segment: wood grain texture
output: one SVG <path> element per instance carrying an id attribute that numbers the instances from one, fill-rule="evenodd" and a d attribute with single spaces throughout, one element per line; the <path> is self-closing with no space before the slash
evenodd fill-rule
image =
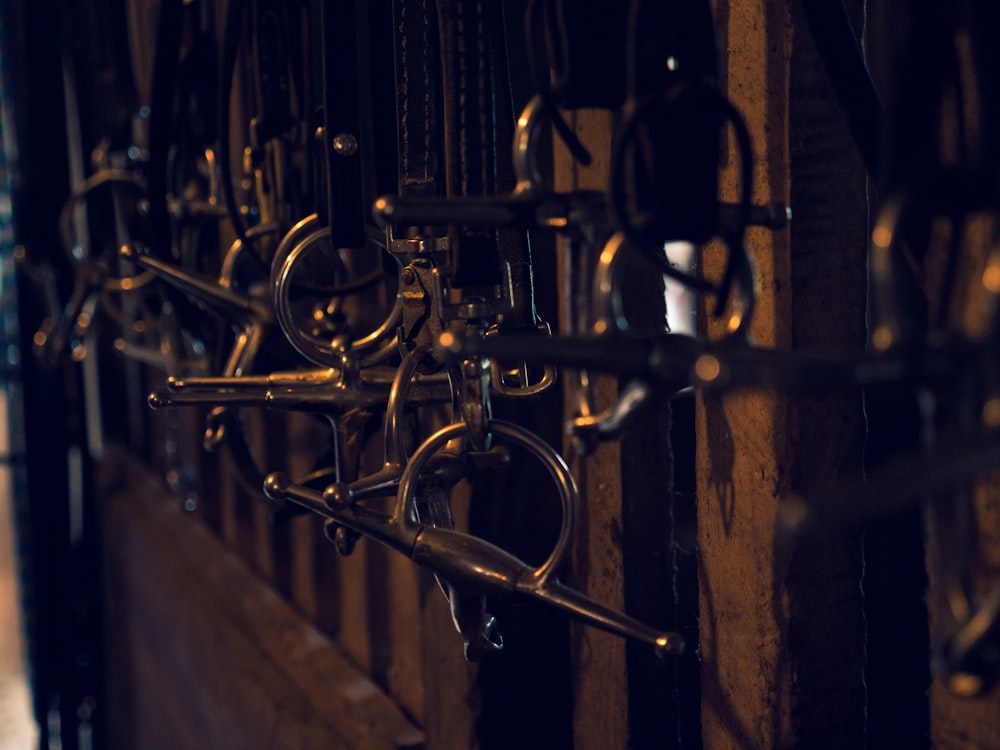
<path id="1" fill-rule="evenodd" d="M 859 475 L 862 427 L 858 393 L 824 393 L 806 398 L 762 390 L 701 395 L 697 407 L 700 579 L 703 739 L 705 748 L 810 747 L 856 747 L 864 744 L 863 635 L 860 607 L 861 548 L 858 537 L 789 547 L 775 539 L 775 520 L 781 497 Z M 832 105 L 813 76 L 819 64 L 795 31 L 790 6 L 730 0 L 717 6 L 727 53 L 726 92 L 745 118 L 754 143 L 754 200 L 792 202 L 793 227 L 780 233 L 753 229 L 746 236 L 761 283 L 751 334 L 756 344 L 783 349 L 814 345 L 845 349 L 863 342 L 863 277 L 865 240 L 864 177 L 841 131 L 830 126 Z M 738 200 L 736 159 L 730 158 L 720 184 L 727 200 Z M 838 190 L 846 196 L 832 211 L 840 223 L 809 213 Z M 710 276 L 719 272 L 725 255 L 717 247 L 704 254 L 704 271 Z M 723 333 L 720 321 L 708 320 L 708 304 L 703 305 L 702 332 L 714 338 Z"/>
<path id="2" fill-rule="evenodd" d="M 735 747 L 780 747 L 791 741 L 790 680 L 782 640 L 785 600 L 779 584 L 784 571 L 775 569 L 773 531 L 778 499 L 787 487 L 784 459 L 790 454 L 786 404 L 773 393 L 755 393 L 700 396 L 696 413 L 698 484 L 698 545 L 701 554 L 699 588 L 703 744 L 707 749 Z M 754 143 L 754 199 L 788 200 L 787 126 L 788 22 L 785 9 L 770 11 L 758 5 L 734 0 L 717 6 L 726 47 L 726 93 L 744 115 Z M 747 241 L 757 265 L 761 289 L 752 329 L 753 338 L 762 346 L 788 346 L 790 342 L 791 291 L 788 282 L 789 237 L 751 229 Z M 738 199 L 736 164 L 732 158 L 719 183 L 726 199 Z M 701 261 L 706 274 L 718 273 L 725 258 L 721 248 L 708 248 Z M 708 304 L 703 302 L 699 325 L 712 338 L 721 335 L 721 321 L 707 321 Z"/>
<path id="3" fill-rule="evenodd" d="M 114 699 L 129 709 L 118 728 L 117 747 L 168 748 L 423 748 L 423 735 L 376 685 L 350 664 L 322 634 L 297 616 L 291 608 L 193 518 L 185 515 L 171 498 L 141 469 L 122 467 L 108 492 L 105 513 L 109 540 L 107 577 L 112 597 L 110 632 L 114 643 Z"/>
<path id="4" fill-rule="evenodd" d="M 574 547 L 569 582 L 595 600 L 619 610 L 624 608 L 624 569 L 621 545 L 621 456 L 619 443 L 604 443 L 591 456 L 574 458 L 574 448 L 568 444 L 564 448 L 580 491 L 579 535 Z M 628 735 L 628 695 L 625 645 L 621 638 L 578 625 L 572 625 L 570 633 L 573 662 L 574 720 L 574 749 L 581 750 L 625 747 Z M 554 150 L 554 186 L 557 191 L 588 189 L 607 190 L 610 168 L 609 158 L 612 132 L 612 116 L 608 111 L 581 109 L 569 114 L 570 125 L 595 158 L 587 168 L 578 164 L 556 138 Z M 611 404 L 617 395 L 617 386 L 613 378 L 597 377 L 596 393 L 601 405 Z M 571 257 L 563 246 L 559 272 L 564 278 L 567 265 L 581 262 L 581 257 Z"/>
<path id="5" fill-rule="evenodd" d="M 939 561 L 962 554 L 958 547 L 964 547 L 970 564 L 968 584 L 972 592 L 974 608 L 984 601 L 1000 583 L 1000 472 L 994 470 L 980 476 L 969 478 L 967 486 L 935 500 L 945 505 L 945 515 L 952 518 L 971 517 L 965 544 L 945 534 L 937 526 L 930 511 L 926 512 L 927 564 L 930 592 L 927 598 L 932 647 L 942 639 L 944 629 L 940 612 L 947 611 Z M 995 686 L 984 695 L 974 698 L 958 696 L 949 690 L 938 673 L 933 675 L 930 691 L 930 735 L 935 750 L 975 750 L 1000 746 L 1000 686 Z M 949 232 L 962 231 L 964 235 L 962 262 L 957 273 L 957 297 L 951 303 L 951 326 L 977 335 L 990 323 L 982 297 L 984 293 L 981 282 L 987 259 L 994 247 L 996 218 L 980 213 L 970 216 L 961 227 L 952 226 Z M 942 255 L 951 250 L 947 232 L 932 244 L 929 261 L 928 283 L 942 293 L 943 262 L 934 263 L 935 254 Z M 943 400 L 937 417 L 947 425 L 963 424 L 962 404 L 953 404 Z M 931 308 L 941 304 L 932 292 Z M 947 439 L 943 429 L 937 437 Z"/>

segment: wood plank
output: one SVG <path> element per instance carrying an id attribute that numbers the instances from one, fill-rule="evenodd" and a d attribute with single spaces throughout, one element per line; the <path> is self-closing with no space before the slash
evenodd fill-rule
<path id="1" fill-rule="evenodd" d="M 408 675 L 411 686 L 407 695 L 400 692 L 401 703 L 405 706 L 418 700 L 422 701 L 420 716 L 428 739 L 428 750 L 447 750 L 454 747 L 474 749 L 480 747 L 476 726 L 481 699 L 477 679 L 479 664 L 465 661 L 463 639 L 456 629 L 447 600 L 430 571 L 419 569 L 409 560 L 393 552 L 389 590 L 394 592 L 392 605 L 396 611 L 393 666 L 396 674 Z M 455 529 L 468 533 L 470 528 L 471 484 L 462 480 L 447 491 Z M 423 415 L 424 436 L 451 422 L 450 409 L 432 407 Z M 419 619 L 419 628 L 414 627 L 413 612 Z"/>
<path id="2" fill-rule="evenodd" d="M 790 203 L 794 217 L 788 229 L 793 313 L 792 335 L 795 348 L 862 352 L 866 344 L 868 216 L 867 176 L 843 115 L 823 73 L 818 54 L 798 5 L 793 8 L 792 54 L 789 78 Z M 809 542 L 789 550 L 789 569 L 785 584 L 792 603 L 787 633 L 798 694 L 794 705 L 796 739 L 802 746 L 858 746 L 866 737 L 865 642 L 864 604 L 861 586 L 863 571 L 863 535 L 859 530 Z M 860 388 L 844 388 L 792 396 L 790 433 L 795 436 L 794 459 L 788 470 L 791 490 L 801 496 L 861 477 L 866 425 Z M 858 12 L 857 1 L 844 4 Z"/>
<path id="3" fill-rule="evenodd" d="M 376 669 L 372 639 L 372 631 L 381 627 L 384 634 L 384 624 L 377 615 L 380 608 L 379 594 L 384 599 L 388 594 L 381 562 L 371 557 L 378 555 L 377 544 L 361 536 L 350 555 L 341 557 L 336 563 L 340 578 L 334 582 L 340 615 L 338 642 L 355 663 L 369 675 Z M 341 425 L 341 439 L 345 439 L 345 430 L 349 430 L 346 436 L 351 442 L 350 446 L 341 445 L 342 454 L 351 456 L 345 467 L 344 481 L 354 481 L 357 477 L 373 473 L 382 467 L 385 460 L 383 439 L 378 435 L 372 436 L 363 443 L 365 430 L 362 423 L 351 423 L 349 427 Z"/>
<path id="4" fill-rule="evenodd" d="M 379 557 L 385 596 L 379 597 L 385 605 L 384 643 L 379 644 L 387 656 L 384 677 L 391 693 L 405 711 L 426 727 L 427 712 L 426 695 L 433 690 L 435 676 L 449 683 L 446 675 L 435 675 L 427 673 L 424 668 L 424 643 L 426 625 L 421 614 L 421 604 L 425 591 L 433 585 L 422 579 L 421 573 L 409 559 L 394 551 L 372 545 L 371 553 Z M 431 589 L 428 595 L 435 596 L 435 592 Z M 434 734 L 428 732 L 429 740 Z"/>
<path id="5" fill-rule="evenodd" d="M 702 735 L 705 748 L 782 746 L 790 740 L 789 677 L 783 658 L 777 594 L 779 572 L 774 570 L 772 531 L 782 479 L 778 455 L 787 456 L 784 404 L 772 394 L 699 395 L 696 412 L 697 446 L 700 641 L 702 696 Z M 755 145 L 755 199 L 787 197 L 787 66 L 788 40 L 785 19 L 770 17 L 766 10 L 735 1 L 718 3 L 717 13 L 727 51 L 727 94 L 744 114 Z M 760 345 L 789 345 L 790 287 L 775 285 L 775 278 L 787 278 L 788 237 L 753 231 L 747 239 L 758 265 L 761 291 L 753 327 L 754 338 Z M 724 332 L 720 321 L 706 321 L 711 302 L 702 300 L 698 318 L 701 332 L 716 338 Z M 719 273 L 726 258 L 718 248 L 706 248 L 701 262 L 706 274 Z M 720 183 L 726 199 L 738 198 L 736 167 L 730 163 Z M 768 68 L 770 43 L 777 54 L 778 74 L 762 75 Z"/>
<path id="6" fill-rule="evenodd" d="M 320 562 L 324 544 L 322 537 L 322 520 L 310 512 L 281 522 L 275 532 L 285 537 L 278 545 L 288 545 L 278 553 L 280 565 L 287 566 L 289 596 L 303 614 L 328 634 L 335 634 L 339 627 L 339 617 L 334 617 L 332 622 L 321 622 L 320 613 L 321 601 L 335 599 L 336 563 L 329 565 L 329 558 Z M 285 470 L 297 481 L 316 470 L 316 458 L 330 443 L 330 427 L 310 413 L 290 412 L 287 416 L 287 438 L 285 467 L 271 467 Z M 328 567 L 325 576 L 321 574 L 324 567 Z"/>
<path id="7" fill-rule="evenodd" d="M 116 603 L 110 612 L 116 694 L 112 699 L 129 709 L 128 727 L 119 738 L 121 747 L 166 748 L 423 748 L 423 735 L 381 690 L 346 659 L 318 630 L 298 617 L 289 605 L 258 579 L 245 564 L 191 517 L 185 516 L 156 480 L 135 466 L 104 467 L 113 480 L 106 493 L 107 579 Z"/>
<path id="8" fill-rule="evenodd" d="M 447 602 L 430 575 L 421 571 L 419 591 L 421 602 L 421 665 L 423 672 L 424 716 L 428 750 L 449 750 L 453 748 L 479 748 L 476 723 L 479 698 L 479 689 L 476 684 L 477 665 L 465 661 L 462 640 L 455 628 Z"/>
<path id="9" fill-rule="evenodd" d="M 944 683 L 942 674 L 934 674 L 930 689 L 930 732 L 933 747 L 940 750 L 965 750 L 1000 747 L 1000 686 L 995 685 L 976 697 L 958 695 Z M 985 600 L 1000 583 L 1000 471 L 994 470 L 969 480 L 968 495 L 961 489 L 935 500 L 946 504 L 947 516 L 962 518 L 954 504 L 968 502 L 970 506 L 965 512 L 971 514 L 968 583 L 977 604 Z M 957 274 L 959 298 L 952 301 L 950 324 L 956 328 L 974 332 L 983 331 L 990 320 L 987 306 L 983 303 L 981 282 L 994 242 L 997 224 L 995 217 L 984 214 L 973 214 L 964 223 L 963 261 Z M 929 509 L 925 514 L 926 521 L 929 623 L 932 645 L 940 641 L 944 628 L 940 613 L 949 606 L 941 578 L 940 559 L 960 555 L 959 542 L 943 534 L 933 520 L 933 514 Z M 944 232 L 931 249 L 929 282 L 934 287 L 942 287 L 944 259 L 933 257 L 953 251 Z M 961 421 L 960 405 L 944 403 L 938 418 L 956 423 Z M 942 301 L 931 295 L 932 310 Z"/>
<path id="10" fill-rule="evenodd" d="M 862 430 L 857 397 L 794 398 L 776 392 L 706 394 L 698 402 L 698 537 L 701 560 L 700 583 L 703 739 L 705 748 L 754 747 L 855 747 L 864 745 L 863 641 L 860 612 L 860 541 L 856 538 L 792 547 L 782 546 L 775 538 L 775 516 L 782 496 L 859 474 Z M 755 145 L 754 201 L 793 201 L 793 230 L 777 233 L 756 229 L 748 232 L 747 243 L 757 264 L 761 290 L 751 332 L 756 344 L 786 349 L 794 345 L 859 346 L 864 318 L 858 295 L 863 289 L 864 210 L 848 213 L 842 226 L 824 226 L 814 209 L 829 204 L 838 190 L 864 195 L 863 177 L 856 168 L 842 168 L 848 144 L 821 131 L 832 118 L 812 84 L 797 77 L 817 68 L 817 60 L 798 57 L 805 48 L 795 35 L 789 6 L 731 0 L 717 5 L 727 52 L 727 94 L 744 115 Z M 732 157 L 721 182 L 725 199 L 738 200 L 736 165 Z M 715 338 L 723 333 L 722 321 L 706 321 L 708 306 L 703 302 L 701 330 Z M 719 274 L 725 255 L 707 252 L 703 264 L 709 274 Z M 823 190 L 824 202 L 806 201 L 810 191 Z M 796 97 L 805 92 L 813 97 L 806 105 Z M 814 161 L 797 169 L 805 153 Z M 844 218 L 837 205 L 832 215 Z"/>
<path id="11" fill-rule="evenodd" d="M 983 695 L 976 697 L 959 696 L 952 692 L 938 678 L 932 681 L 930 693 L 930 722 L 932 746 L 937 750 L 965 750 L 1000 747 L 1000 687 L 995 686 Z M 979 597 L 985 597 L 992 587 L 1000 585 L 1000 472 L 995 471 L 976 481 L 973 500 L 976 516 L 976 560 L 972 572 L 973 589 Z M 934 565 L 929 570 L 931 581 L 931 594 L 927 600 L 933 602 L 939 586 Z M 931 621 L 932 636 L 941 630 L 932 612 Z M 931 544 L 935 544 L 935 531 L 932 527 L 928 532 Z M 954 550 L 944 550 L 942 554 L 955 554 Z"/>
<path id="12" fill-rule="evenodd" d="M 602 604 L 620 610 L 624 608 L 624 570 L 621 543 L 621 449 L 619 443 L 604 443 L 589 457 L 575 457 L 573 445 L 562 446 L 580 490 L 579 534 L 573 549 L 571 571 L 567 578 L 569 583 Z M 580 750 L 625 747 L 628 735 L 627 669 L 625 643 L 621 638 L 574 623 L 570 627 L 574 699 L 574 747 Z M 558 139 L 554 139 L 554 187 L 559 192 L 584 189 L 606 190 L 609 182 L 612 127 L 612 113 L 605 110 L 580 109 L 569 113 L 569 124 L 594 157 L 592 164 L 585 167 L 574 160 Z M 612 404 L 617 395 L 617 384 L 612 377 L 598 377 L 596 390 L 601 404 Z M 564 278 L 568 264 L 580 263 L 580 258 L 568 256 L 563 245 L 558 272 Z M 572 413 L 572 405 L 567 399 L 567 415 Z"/>

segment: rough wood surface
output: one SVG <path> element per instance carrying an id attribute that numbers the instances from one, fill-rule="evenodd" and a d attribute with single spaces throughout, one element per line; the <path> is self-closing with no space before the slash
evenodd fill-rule
<path id="1" fill-rule="evenodd" d="M 927 564 L 930 592 L 927 598 L 932 647 L 941 640 L 944 629 L 940 613 L 947 610 L 946 596 L 941 578 L 940 561 L 962 554 L 958 547 L 965 547 L 971 566 L 968 576 L 974 607 L 980 605 L 1000 583 L 1000 472 L 995 470 L 977 477 L 970 477 L 967 486 L 936 500 L 945 504 L 944 515 L 961 519 L 963 510 L 972 517 L 965 545 L 942 533 L 934 521 L 933 512 L 927 511 Z M 1000 684 L 976 698 L 959 696 L 950 691 L 939 674 L 934 674 L 930 690 L 930 729 L 932 744 L 936 750 L 973 750 L 1000 747 Z M 994 247 L 996 218 L 975 213 L 964 224 L 963 261 L 958 272 L 958 296 L 951 301 L 951 324 L 961 329 L 979 333 L 986 327 L 981 282 L 988 257 Z M 934 253 L 943 254 L 950 249 L 946 233 L 943 240 L 933 244 L 930 257 L 928 281 L 935 287 L 942 287 L 944 261 L 934 262 Z M 938 416 L 943 420 L 960 420 L 959 406 L 944 404 Z M 941 303 L 932 293 L 930 302 L 932 310 Z M 956 226 L 949 231 L 960 231 Z"/>
<path id="2" fill-rule="evenodd" d="M 604 443 L 591 456 L 574 458 L 572 445 L 563 446 L 580 491 L 579 535 L 574 548 L 570 583 L 592 598 L 617 610 L 624 607 L 624 570 L 621 545 L 621 497 L 620 446 L 616 443 Z M 574 662 L 574 749 L 581 750 L 625 747 L 628 735 L 627 679 L 625 645 L 621 638 L 574 624 L 570 632 L 572 655 Z M 608 185 L 612 119 L 610 112 L 598 110 L 578 110 L 570 113 L 570 125 L 595 158 L 589 167 L 581 167 L 557 140 L 554 157 L 555 190 L 562 191 L 585 189 L 605 190 Z M 599 377 L 596 390 L 602 404 L 610 404 L 617 395 L 617 386 L 611 377 Z M 579 263 L 581 259 L 562 252 L 558 271 L 563 278 L 567 264 Z"/>
<path id="3" fill-rule="evenodd" d="M 701 559 L 699 585 L 703 744 L 708 749 L 736 747 L 779 747 L 791 741 L 790 682 L 782 641 L 784 596 L 780 589 L 781 570 L 775 570 L 773 531 L 778 499 L 787 486 L 783 471 L 789 451 L 785 403 L 772 393 L 726 394 L 699 398 L 696 420 L 698 436 L 698 543 Z M 788 200 L 787 111 L 788 20 L 784 8 L 772 12 L 737 1 L 718 4 L 719 21 L 728 51 L 727 93 L 744 115 L 755 145 L 754 199 Z M 759 345 L 787 347 L 790 343 L 791 291 L 788 284 L 788 236 L 752 230 L 747 239 L 757 264 L 761 287 L 752 333 Z M 706 273 L 717 272 L 725 258 L 720 254 L 706 252 L 702 262 Z M 734 165 L 723 176 L 722 186 L 728 199 L 736 198 Z M 702 329 L 713 337 L 721 334 L 719 322 Z"/>
<path id="4" fill-rule="evenodd" d="M 107 527 L 110 636 L 115 643 L 112 700 L 125 708 L 116 739 L 117 748 L 187 748 L 423 748 L 423 735 L 373 682 L 351 665 L 323 635 L 305 621 L 192 517 L 186 516 L 150 475 L 133 467 L 104 467 L 118 473 L 108 492 L 105 513 Z"/>
<path id="5" fill-rule="evenodd" d="M 701 558 L 700 581 L 703 740 L 705 748 L 812 747 L 855 747 L 864 745 L 863 640 L 860 614 L 860 546 L 858 538 L 788 548 L 775 539 L 775 517 L 781 498 L 791 492 L 806 493 L 819 482 L 844 480 L 859 473 L 862 437 L 858 395 L 822 394 L 807 399 L 766 391 L 704 395 L 698 403 L 698 541 Z M 780 233 L 751 229 L 747 239 L 757 266 L 761 289 L 751 332 L 756 344 L 789 350 L 794 345 L 857 346 L 864 319 L 856 291 L 831 299 L 817 296 L 817 289 L 863 291 L 858 274 L 863 267 L 864 212 L 831 227 L 825 218 L 808 215 L 816 205 L 808 191 L 838 189 L 864 197 L 864 179 L 856 168 L 843 170 L 844 138 L 830 140 L 820 127 L 829 113 L 803 110 L 817 106 L 815 86 L 802 78 L 818 61 L 794 57 L 792 16 L 788 5 L 730 1 L 717 4 L 718 19 L 727 52 L 726 92 L 745 117 L 753 139 L 755 164 L 754 201 L 792 201 L 794 227 Z M 730 158 L 721 183 L 726 199 L 737 200 L 736 166 Z M 708 275 L 718 273 L 724 258 L 718 249 L 705 255 L 703 266 Z M 702 331 L 715 338 L 723 332 L 720 322 L 702 320 Z M 802 154 L 812 154 L 807 170 L 796 169 Z M 798 98 L 812 90 L 811 103 Z"/>

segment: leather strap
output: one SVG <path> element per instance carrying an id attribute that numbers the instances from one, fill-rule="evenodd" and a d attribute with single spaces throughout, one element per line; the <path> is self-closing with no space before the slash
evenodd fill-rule
<path id="1" fill-rule="evenodd" d="M 625 62 L 626 32 L 629 4 L 621 0 L 546 0 L 546 19 L 545 26 L 548 30 L 550 58 L 546 70 L 553 69 L 552 92 L 560 106 L 569 109 L 589 107 L 618 110 L 626 99 L 626 67 Z"/>
<path id="2" fill-rule="evenodd" d="M 397 191 L 401 196 L 431 196 L 443 194 L 441 166 L 443 159 L 440 78 L 440 51 L 437 27 L 437 14 L 432 0 L 393 0 L 396 91 L 396 114 L 399 125 L 397 146 L 399 167 Z"/>
<path id="3" fill-rule="evenodd" d="M 502 72 L 495 69 L 492 53 L 488 11 L 484 0 L 436 0 L 440 45 L 443 101 L 442 110 L 445 146 L 443 167 L 445 194 L 450 197 L 466 197 L 496 194 L 495 146 L 498 142 L 510 144 L 510 138 L 494 129 L 494 99 L 496 88 L 503 86 Z M 452 265 L 448 274 L 451 285 L 457 288 L 498 285 L 501 281 L 496 229 L 461 227 L 453 230 L 453 238 L 461 249 L 452 253 Z"/>
<path id="4" fill-rule="evenodd" d="M 632 225 L 651 248 L 662 247 L 663 242 L 685 240 L 699 245 L 718 233 L 718 172 L 720 132 L 727 115 L 724 99 L 717 89 L 718 77 L 713 23 L 708 0 L 679 0 L 670 4 L 651 0 L 632 0 L 628 28 L 628 76 L 629 102 L 626 108 L 633 116 L 628 129 L 626 156 Z"/>
<path id="5" fill-rule="evenodd" d="M 149 158 L 147 166 L 147 193 L 149 202 L 150 234 L 151 248 L 155 256 L 162 259 L 170 257 L 169 239 L 171 232 L 167 200 L 167 164 L 171 138 L 170 134 L 174 116 L 174 103 L 176 94 L 184 7 L 182 0 L 162 0 L 157 34 L 150 107 L 149 144 Z"/>
<path id="6" fill-rule="evenodd" d="M 321 37 L 320 56 L 320 74 L 322 83 L 323 141 L 323 162 L 326 168 L 326 210 L 333 247 L 362 247 L 367 239 L 366 224 L 371 201 L 365 188 L 363 162 L 372 146 L 362 131 L 361 92 L 368 89 L 368 70 L 362 59 L 362 51 L 366 49 L 367 33 L 367 17 L 359 4 L 362 0 L 318 2 Z"/>

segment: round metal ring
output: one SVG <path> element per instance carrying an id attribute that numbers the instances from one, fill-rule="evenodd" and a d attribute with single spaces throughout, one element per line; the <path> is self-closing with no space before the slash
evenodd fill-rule
<path id="1" fill-rule="evenodd" d="M 298 261 L 322 243 L 328 242 L 329 229 L 320 227 L 317 215 L 313 214 L 295 225 L 284 238 L 276 251 L 271 268 L 271 282 L 276 318 L 287 339 L 297 351 L 310 361 L 324 367 L 338 367 L 341 363 L 341 351 L 330 342 L 308 334 L 296 320 L 292 308 L 289 291 L 293 268 Z M 401 301 L 397 295 L 389 315 L 376 329 L 364 336 L 353 341 L 350 348 L 355 353 L 368 353 L 360 365 L 368 366 L 384 359 L 396 349 L 392 337 L 401 315 Z"/>
<path id="2" fill-rule="evenodd" d="M 72 194 L 62 206 L 59 219 L 60 236 L 69 259 L 75 266 L 84 259 L 74 253 L 74 231 L 72 225 L 74 214 L 80 202 L 85 200 L 96 190 L 103 187 L 126 187 L 135 191 L 141 196 L 145 195 L 147 188 L 145 181 L 140 177 L 126 170 L 114 169 L 104 169 L 96 173 L 86 180 L 81 187 Z M 113 292 L 127 292 L 137 290 L 152 281 L 156 276 L 150 271 L 143 271 L 133 276 L 120 278 L 110 277 L 103 281 L 103 290 Z"/>
<path id="3" fill-rule="evenodd" d="M 492 419 L 487 426 L 492 435 L 498 435 L 527 450 L 543 464 L 559 489 L 562 513 L 562 521 L 558 538 L 548 558 L 531 573 L 533 588 L 542 586 L 557 573 L 558 569 L 568 556 L 576 525 L 578 498 L 577 488 L 567 465 L 560 455 L 539 437 L 528 430 L 516 424 Z M 431 456 L 449 441 L 466 433 L 467 427 L 465 423 L 459 422 L 445 427 L 428 437 L 409 458 L 400 481 L 397 497 L 394 520 L 409 526 L 419 526 L 415 504 L 417 480 Z"/>

